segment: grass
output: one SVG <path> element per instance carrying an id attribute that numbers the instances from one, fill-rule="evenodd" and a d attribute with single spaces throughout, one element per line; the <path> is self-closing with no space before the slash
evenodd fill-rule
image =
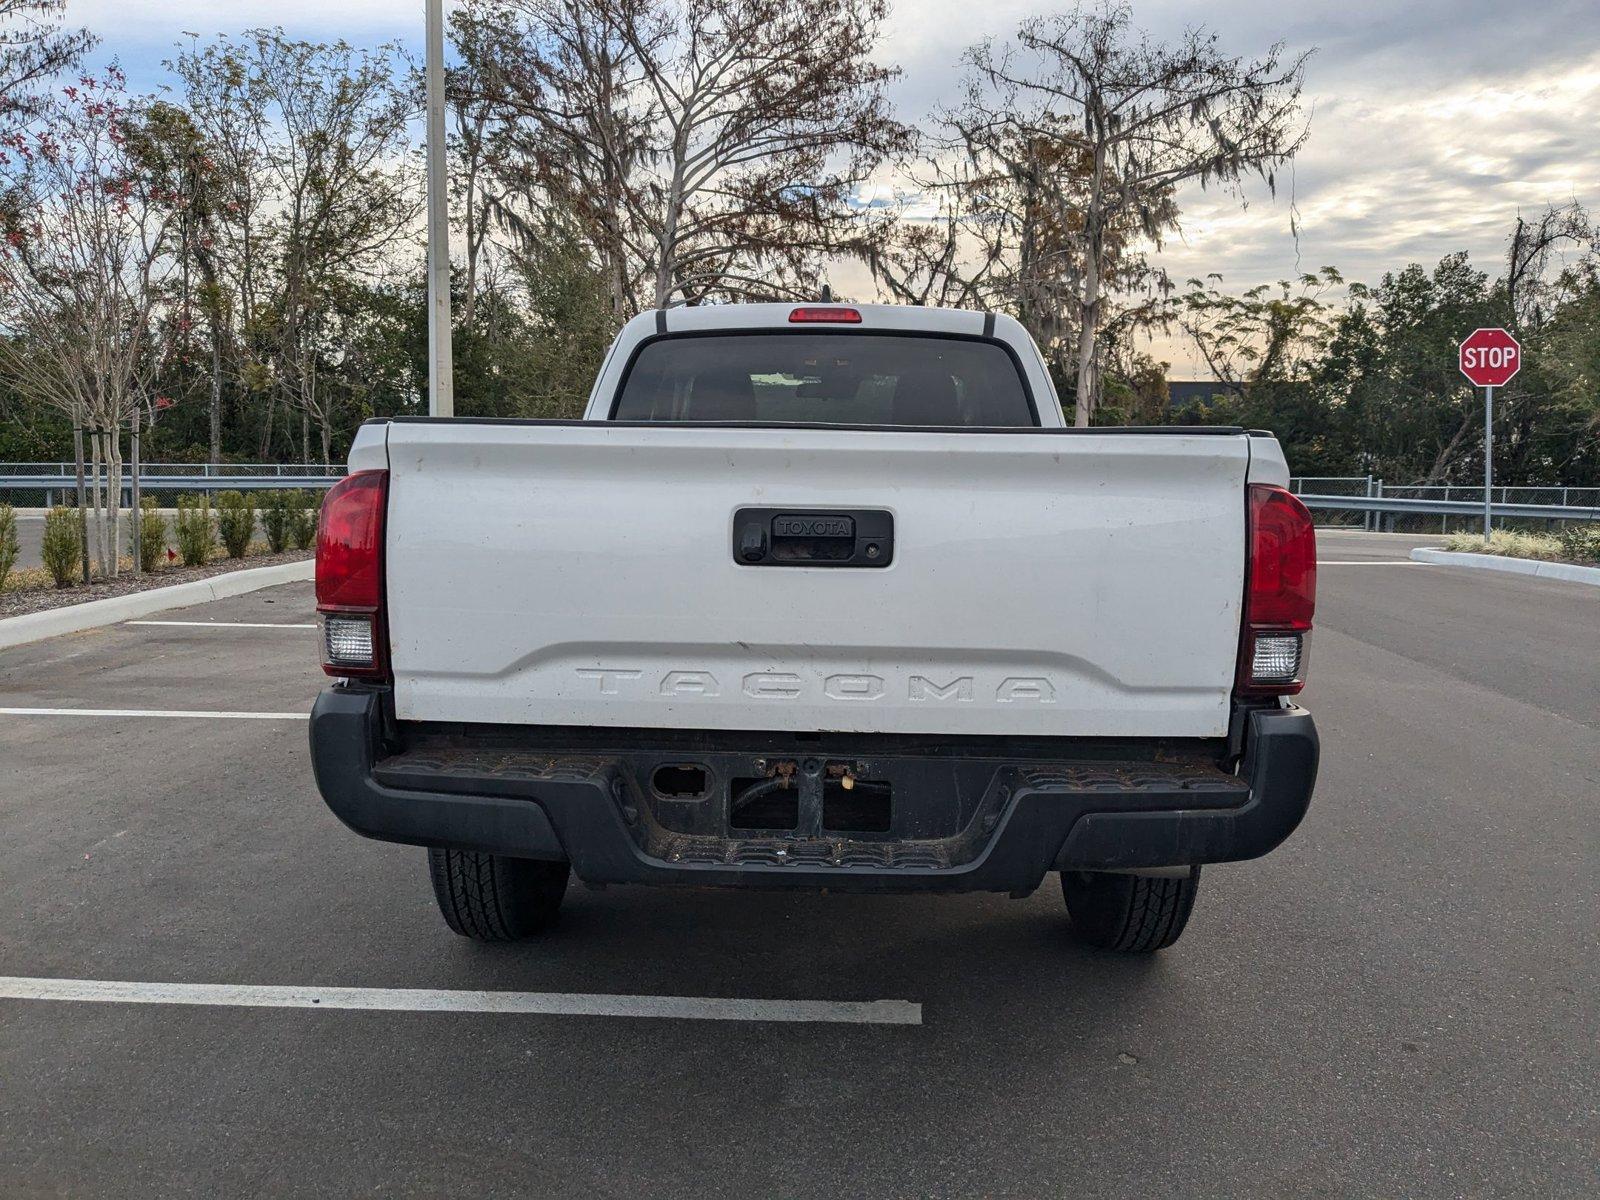
<path id="1" fill-rule="evenodd" d="M 1579 526 L 1569 528 L 1559 535 L 1500 530 L 1494 530 L 1490 544 L 1486 545 L 1480 533 L 1453 533 L 1445 538 L 1443 549 L 1455 552 L 1483 553 L 1506 557 L 1591 566 L 1600 565 L 1600 526 Z"/>
<path id="2" fill-rule="evenodd" d="M 1486 547 L 1481 534 L 1464 532 L 1451 534 L 1446 537 L 1443 548 L 1448 551 L 1459 552 L 1485 553 L 1500 556 L 1548 561 L 1561 561 L 1561 542 L 1552 535 L 1497 530 L 1492 533 L 1492 541 Z"/>

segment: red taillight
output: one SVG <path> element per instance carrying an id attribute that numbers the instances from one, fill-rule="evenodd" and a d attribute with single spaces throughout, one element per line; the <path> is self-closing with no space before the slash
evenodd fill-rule
<path id="1" fill-rule="evenodd" d="M 856 308 L 835 306 L 804 306 L 793 308 L 788 318 L 790 323 L 838 323 L 859 324 L 862 320 L 861 313 Z"/>
<path id="2" fill-rule="evenodd" d="M 1247 582 L 1237 682 L 1239 693 L 1257 696 L 1293 695 L 1304 687 L 1308 641 L 1315 607 L 1316 552 L 1311 512 L 1291 493 L 1274 485 L 1251 484 L 1247 493 Z"/>
<path id="3" fill-rule="evenodd" d="M 387 488 L 387 471 L 372 470 L 354 473 L 333 486 L 325 496 L 319 517 L 315 569 L 317 607 L 323 618 L 323 667 L 328 674 L 341 677 L 386 678 L 383 559 L 384 524 Z"/>

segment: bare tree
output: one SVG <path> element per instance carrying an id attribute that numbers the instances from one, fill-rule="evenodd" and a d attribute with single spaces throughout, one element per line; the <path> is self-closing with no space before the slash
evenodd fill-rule
<path id="1" fill-rule="evenodd" d="M 62 73 L 74 68 L 97 40 L 87 29 L 63 30 L 66 0 L 0 0 L 0 135 L 9 134 L 39 113 L 46 102 L 41 93 L 41 87 Z"/>
<path id="2" fill-rule="evenodd" d="M 1332 329 L 1326 296 L 1345 282 L 1340 272 L 1331 266 L 1301 276 L 1296 280 L 1255 286 L 1236 296 L 1219 288 L 1220 276 L 1189 280 L 1178 321 L 1222 389 L 1241 397 L 1249 384 L 1290 381 L 1305 377 L 1308 362 L 1320 353 Z"/>
<path id="3" fill-rule="evenodd" d="M 495 276 L 492 235 L 496 229 L 515 231 L 517 241 L 525 246 L 534 235 L 525 208 L 517 206 L 514 191 L 517 158 L 515 122 L 504 119 L 504 113 L 483 82 L 482 72 L 487 56 L 482 46 L 485 27 L 468 19 L 466 10 L 456 11 L 454 37 L 463 63 L 449 72 L 446 85 L 446 101 L 454 121 L 450 183 L 453 206 L 464 243 L 465 261 L 460 318 L 462 328 L 471 329 L 476 323 L 480 276 Z"/>
<path id="4" fill-rule="evenodd" d="M 887 6 L 884 0 L 692 0 L 645 9 L 611 0 L 612 15 L 637 57 L 657 113 L 645 187 L 633 190 L 639 225 L 647 231 L 655 306 L 697 301 L 711 294 L 742 298 L 811 295 L 821 256 L 840 247 L 856 230 L 852 194 L 886 155 L 905 149 L 909 134 L 890 114 L 882 89 L 895 73 L 870 59 Z"/>
<path id="5" fill-rule="evenodd" d="M 260 147 L 261 176 L 253 186 L 261 189 L 272 278 L 268 311 L 255 314 L 268 345 L 274 382 L 291 409 L 301 414 L 301 454 L 310 457 L 309 428 L 318 427 L 323 462 L 331 458 L 333 391 L 319 387 L 318 355 L 329 349 L 326 315 L 336 294 L 362 277 L 396 268 L 395 252 L 408 243 L 422 200 L 414 165 L 408 161 L 409 121 L 417 106 L 411 71 L 397 46 L 358 51 L 343 43 L 323 44 L 289 40 L 278 30 L 253 30 L 242 53 L 253 138 Z"/>
<path id="6" fill-rule="evenodd" d="M 114 67 L 101 79 L 85 78 L 64 90 L 37 132 L 12 132 L 6 147 L 22 166 L 9 180 L 0 207 L 0 313 L 11 336 L 0 341 L 0 362 L 24 394 L 69 416 L 76 431 L 88 431 L 94 466 L 94 554 L 104 575 L 117 574 L 122 471 L 120 429 L 148 403 L 145 386 L 152 366 L 152 324 L 173 260 L 165 253 L 172 197 L 156 193 L 130 146 L 130 134 L 144 115 L 124 94 L 122 76 Z M 80 471 L 84 460 L 81 437 L 75 438 Z"/>
<path id="7" fill-rule="evenodd" d="M 969 78 L 966 104 L 942 112 L 918 159 L 906 172 L 916 185 L 903 214 L 869 248 L 866 256 L 879 285 L 899 300 L 1005 309 L 1022 323 L 1060 377 L 1076 363 L 1078 292 L 1082 277 L 1082 207 L 1093 163 L 1082 147 L 1069 138 L 1048 139 L 1013 127 L 1005 115 L 988 108 L 989 98 L 983 81 Z M 1140 223 L 1124 216 L 1109 223 L 1103 236 L 1103 290 L 1119 300 L 1116 309 L 1102 308 L 1100 329 L 1108 342 L 1125 341 L 1140 326 L 1163 321 L 1170 286 L 1139 244 Z M 1149 197 L 1162 222 L 1175 220 L 1176 209 L 1169 189 Z"/>
<path id="8" fill-rule="evenodd" d="M 181 106 L 173 105 L 166 147 L 156 147 L 170 170 L 188 176 L 192 185 L 185 191 L 184 240 L 201 281 L 201 306 L 210 327 L 208 409 L 210 452 L 213 461 L 220 459 L 224 384 L 232 377 L 249 392 L 268 393 L 271 374 L 258 344 L 260 293 L 270 277 L 260 264 L 270 240 L 267 230 L 269 191 L 266 181 L 264 130 L 270 127 L 248 49 L 223 36 L 203 47 L 193 37 L 189 48 L 165 65 L 182 86 Z"/>
<path id="9" fill-rule="evenodd" d="M 212 330 L 211 400 L 214 430 L 219 433 L 225 346 L 235 348 L 232 379 L 265 402 L 260 419 L 259 454 L 271 454 L 280 410 L 300 414 L 299 454 L 310 459 L 311 426 L 316 425 L 324 461 L 330 457 L 336 391 L 326 387 L 317 357 L 337 350 L 331 327 L 342 293 L 403 269 L 413 249 L 410 241 L 422 194 L 410 153 L 409 124 L 416 108 L 415 70 L 396 45 L 366 49 L 288 39 L 280 29 L 260 29 L 190 47 L 167 65 L 183 84 L 185 115 L 194 137 L 174 123 L 164 153 L 169 170 L 188 169 L 195 182 L 184 219 Z"/>
<path id="10" fill-rule="evenodd" d="M 475 323 L 479 266 L 488 243 L 489 231 L 496 200 L 488 168 L 493 107 L 478 88 L 462 86 L 458 70 L 446 94 L 457 127 L 452 140 L 455 157 L 450 182 L 452 195 L 461 214 L 466 255 L 466 266 L 460 319 L 463 326 L 469 328 Z"/>
<path id="11" fill-rule="evenodd" d="M 494 115 L 495 131 L 483 140 L 494 152 L 483 168 L 499 182 L 501 195 L 491 216 L 516 244 L 525 248 L 543 225 L 548 210 L 572 214 L 608 284 L 614 317 L 619 323 L 637 310 L 644 248 L 628 220 L 634 208 L 627 193 L 637 185 L 648 114 L 639 104 L 643 80 L 634 54 L 612 16 L 609 0 L 467 0 L 452 17 L 453 38 L 463 60 L 461 105 L 484 103 Z"/>
<path id="12" fill-rule="evenodd" d="M 896 303 L 922 306 L 984 308 L 1007 305 L 999 278 L 1012 243 L 1004 222 L 995 217 L 989 196 L 980 187 L 970 164 L 962 160 L 951 164 L 931 156 L 901 167 L 911 185 L 877 209 L 867 209 L 857 251 L 881 291 Z"/>
<path id="13" fill-rule="evenodd" d="M 461 11 L 456 39 L 507 121 L 523 123 L 517 148 L 525 203 L 536 211 L 543 200 L 580 217 L 610 282 L 619 319 L 646 305 L 809 294 L 826 254 L 851 247 L 857 228 L 852 193 L 886 154 L 905 147 L 907 132 L 891 118 L 881 89 L 893 73 L 869 58 L 886 10 L 884 0 L 484 0 Z"/>
<path id="14" fill-rule="evenodd" d="M 967 55 L 976 81 L 961 128 L 968 139 L 1003 163 L 1020 163 L 1039 174 L 1040 223 L 1061 242 L 1077 343 L 1076 425 L 1088 425 L 1098 393 L 1096 340 L 1107 324 L 1107 300 L 1114 288 L 1118 255 L 1126 255 L 1132 230 L 1154 247 L 1176 226 L 1175 190 L 1191 182 L 1238 191 L 1246 177 L 1257 177 L 1273 189 L 1276 169 L 1292 158 L 1304 142 L 1306 127 L 1299 101 L 1306 54 L 1287 56 L 1280 44 L 1256 60 L 1223 53 L 1215 35 L 1201 28 L 1190 29 L 1173 45 L 1156 44 L 1132 26 L 1130 8 L 1118 3 L 1079 8 L 1066 15 L 1025 21 L 1013 45 L 982 44 Z"/>
<path id="15" fill-rule="evenodd" d="M 1582 310 L 1578 302 L 1595 294 L 1595 278 L 1600 269 L 1600 227 L 1580 203 L 1574 201 L 1549 206 L 1531 221 L 1519 213 L 1507 246 L 1504 292 L 1511 323 L 1527 344 L 1539 343 L 1532 356 L 1537 365 L 1549 364 L 1556 353 L 1573 362 L 1575 347 L 1584 344 L 1583 334 L 1574 339 L 1569 329 L 1557 329 L 1549 339 L 1542 336 L 1559 314 L 1572 315 Z M 1536 431 L 1547 411 L 1545 387 L 1531 375 L 1520 376 L 1500 391 L 1499 420 L 1504 433 L 1497 439 L 1499 454 L 1512 459 L 1526 459 L 1537 441 Z M 1592 411 L 1600 409 L 1600 399 L 1591 391 L 1587 401 Z"/>
<path id="16" fill-rule="evenodd" d="M 230 334 L 229 298 L 221 274 L 219 234 L 225 183 L 202 132 L 184 107 L 158 100 L 147 107 L 143 120 L 130 131 L 130 151 L 147 177 L 151 195 L 167 198 L 174 206 L 169 224 L 176 263 L 176 295 L 165 316 L 166 346 L 162 356 L 178 382 L 186 382 L 193 374 L 197 304 L 209 330 L 208 412 L 209 462 L 221 461 L 221 442 L 223 353 Z"/>
<path id="17" fill-rule="evenodd" d="M 1582 277 L 1568 270 L 1553 269 L 1567 265 L 1560 260 L 1567 251 L 1577 260 L 1591 262 L 1600 254 L 1600 229 L 1582 206 L 1574 200 L 1566 204 L 1549 206 L 1536 219 L 1528 220 L 1519 213 L 1507 249 L 1507 273 L 1505 283 L 1508 306 L 1517 328 L 1527 333 L 1536 333 L 1557 309 L 1570 300 L 1573 287 Z"/>

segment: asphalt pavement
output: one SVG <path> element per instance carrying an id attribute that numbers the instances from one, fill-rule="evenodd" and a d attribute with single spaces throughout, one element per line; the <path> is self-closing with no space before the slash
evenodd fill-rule
<path id="1" fill-rule="evenodd" d="M 125 625 L 0 653 L 0 707 L 281 714 L 267 717 L 0 715 L 0 974 L 53 979 L 839 1001 L 907 1000 L 920 1005 L 920 1024 L 802 1023 L 0 999 L 0 1195 L 845 1196 L 1594 1196 L 1600 1179 L 1600 589 L 1406 561 L 1413 539 L 1341 532 L 1324 536 L 1311 684 L 1304 697 L 1323 734 L 1322 774 L 1307 823 L 1269 858 L 1207 870 L 1190 930 L 1172 950 L 1134 961 L 1078 947 L 1052 885 L 1029 898 L 799 895 L 574 887 L 560 928 L 541 942 L 489 948 L 451 936 L 433 908 L 422 851 L 359 840 L 328 814 L 311 785 L 302 714 L 319 688 L 309 585 L 292 585 L 157 617 L 202 625 Z"/>

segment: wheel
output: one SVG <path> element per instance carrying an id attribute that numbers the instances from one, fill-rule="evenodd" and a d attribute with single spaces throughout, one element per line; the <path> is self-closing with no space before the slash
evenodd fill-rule
<path id="1" fill-rule="evenodd" d="M 430 848 L 428 852 L 431 883 L 440 910 L 451 931 L 479 941 L 498 942 L 516 940 L 549 928 L 558 917 L 570 873 L 569 864 L 519 859 L 484 853 Z"/>
<path id="2" fill-rule="evenodd" d="M 1061 880 L 1065 902 L 1078 937 L 1099 948 L 1130 953 L 1149 953 L 1169 946 L 1178 940 L 1188 921 L 1197 891 L 1200 869 L 1196 865 L 1186 877 L 1157 877 L 1107 873 L 1062 871 Z"/>

